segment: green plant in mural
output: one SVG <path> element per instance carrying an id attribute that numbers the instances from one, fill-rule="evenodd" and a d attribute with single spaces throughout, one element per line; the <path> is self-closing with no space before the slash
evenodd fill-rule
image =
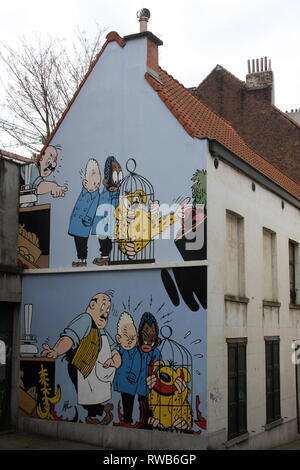
<path id="1" fill-rule="evenodd" d="M 37 415 L 42 419 L 55 420 L 56 418 L 53 407 L 60 400 L 61 396 L 61 390 L 59 385 L 55 395 L 56 396 L 50 397 L 51 392 L 51 388 L 49 385 L 49 379 L 48 370 L 41 365 L 41 369 L 39 372 L 39 382 L 41 386 L 40 388 L 42 395 L 42 407 L 40 402 L 37 407 Z"/>
<path id="2" fill-rule="evenodd" d="M 206 189 L 207 175 L 207 171 L 205 170 L 196 170 L 191 179 L 193 183 L 192 188 L 192 194 L 194 208 L 197 204 L 202 204 L 206 209 L 207 195 Z"/>

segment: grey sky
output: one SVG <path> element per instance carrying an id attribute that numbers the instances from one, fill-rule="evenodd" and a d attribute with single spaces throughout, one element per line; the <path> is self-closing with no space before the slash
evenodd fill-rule
<path id="1" fill-rule="evenodd" d="M 29 36 L 33 30 L 71 39 L 75 27 L 79 26 L 89 31 L 95 30 L 95 22 L 109 31 L 115 30 L 122 36 L 138 32 L 139 28 L 136 11 L 144 6 L 152 11 L 148 29 L 164 41 L 161 51 L 160 64 L 172 75 L 186 86 L 194 86 L 200 83 L 218 63 L 222 65 L 243 81 L 247 72 L 247 59 L 258 58 L 266 56 L 272 60 L 272 66 L 275 76 L 275 104 L 283 111 L 300 108 L 300 61 L 298 51 L 300 31 L 300 0 L 225 0 L 186 0 L 185 2 L 177 0 L 122 0 L 52 0 L 48 3 L 37 0 L 11 0 L 7 2 L 2 2 L 0 20 L 0 40 L 12 46 L 16 45 L 19 36 Z"/>

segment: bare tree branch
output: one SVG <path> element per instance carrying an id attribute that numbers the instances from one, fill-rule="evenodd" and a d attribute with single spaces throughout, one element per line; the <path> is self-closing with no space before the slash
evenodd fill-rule
<path id="1" fill-rule="evenodd" d="M 68 50 L 64 39 L 49 37 L 44 41 L 39 34 L 35 34 L 32 41 L 21 39 L 20 48 L 15 50 L 5 44 L 1 44 L 0 59 L 5 67 L 7 75 L 7 82 L 3 85 L 4 95 L 4 101 L 0 105 L 0 148 L 22 146 L 31 152 L 36 153 L 40 151 L 43 144 L 49 136 L 81 82 L 89 67 L 94 60 L 101 46 L 104 31 L 97 23 L 95 36 L 91 39 L 88 38 L 86 31 L 77 28 L 75 32 L 75 39 Z M 6 142 L 8 136 L 10 145 Z"/>

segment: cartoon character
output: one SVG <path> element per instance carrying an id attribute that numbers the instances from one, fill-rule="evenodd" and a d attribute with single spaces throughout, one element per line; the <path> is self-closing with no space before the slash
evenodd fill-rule
<path id="1" fill-rule="evenodd" d="M 54 198 L 59 197 L 65 197 L 65 192 L 69 189 L 65 186 L 61 186 L 56 183 L 57 182 L 44 180 L 54 172 L 57 165 L 58 148 L 53 145 L 49 145 L 37 159 L 37 163 L 33 163 L 29 165 L 23 165 L 21 168 L 21 176 L 24 181 L 24 185 L 21 189 L 21 193 L 20 202 L 22 206 L 31 205 L 30 202 L 32 201 L 36 202 L 37 198 L 35 195 L 40 195 L 50 193 Z M 35 199 L 30 199 L 30 192 L 34 193 Z M 27 200 L 29 204 L 25 204 Z"/>
<path id="2" fill-rule="evenodd" d="M 116 369 L 113 367 L 104 367 L 104 363 L 112 356 L 111 350 L 105 330 L 108 320 L 111 307 L 111 299 L 109 295 L 105 293 L 97 293 L 90 301 L 85 312 L 74 318 L 60 336 L 60 338 L 52 348 L 47 344 L 43 344 L 42 356 L 55 359 L 60 356 L 65 355 L 68 362 L 68 370 L 69 376 L 75 387 L 78 397 L 78 402 L 87 412 L 86 423 L 91 424 L 99 424 L 106 425 L 110 423 L 113 418 L 112 411 L 114 406 L 110 403 L 103 405 L 103 403 L 111 399 L 111 393 L 112 383 Z M 104 418 L 100 421 L 96 416 L 101 416 L 105 413 Z"/>
<path id="3" fill-rule="evenodd" d="M 101 179 L 101 174 L 98 162 L 94 159 L 89 159 L 86 166 L 85 173 L 85 177 L 82 182 L 82 189 L 80 194 L 73 209 L 70 219 L 68 234 L 74 237 L 78 261 L 71 262 L 73 267 L 81 267 L 87 265 L 88 242 L 88 238 L 91 230 L 98 205 L 99 197 L 99 190 Z"/>
<path id="4" fill-rule="evenodd" d="M 190 391 L 186 384 L 192 380 L 188 368 L 182 367 L 175 368 L 167 365 L 162 361 L 157 361 L 150 365 L 150 372 L 149 386 L 151 390 L 148 398 L 149 406 L 153 413 L 153 418 L 158 421 L 165 428 L 169 428 L 173 427 L 179 430 L 189 430 L 192 426 L 192 411 L 191 406 L 188 401 L 188 395 Z"/>
<path id="5" fill-rule="evenodd" d="M 182 216 L 183 207 L 190 201 L 190 197 L 185 199 L 177 206 L 176 211 L 163 216 L 159 217 L 159 201 L 147 201 L 147 197 L 144 191 L 140 190 L 128 194 L 120 199 L 120 203 L 116 210 L 116 217 L 117 221 L 116 228 L 116 240 L 118 241 L 121 252 L 127 255 L 128 259 L 134 259 L 137 253 L 147 246 L 150 240 L 164 231 Z"/>
<path id="6" fill-rule="evenodd" d="M 92 229 L 92 234 L 97 236 L 99 240 L 100 252 L 101 257 L 93 259 L 93 263 L 100 266 L 108 264 L 110 255 L 112 248 L 112 239 L 114 238 L 115 228 L 115 210 L 119 203 L 119 191 L 123 176 L 122 169 L 115 157 L 111 156 L 106 159 L 104 170 L 104 177 L 103 182 L 104 188 L 100 196 L 98 208 Z"/>
<path id="7" fill-rule="evenodd" d="M 144 417 L 144 423 L 142 427 L 147 428 L 157 427 L 159 423 L 154 419 L 152 410 L 149 408 L 148 397 L 150 391 L 149 384 L 151 387 L 151 375 L 149 378 L 149 368 L 152 363 L 161 360 L 161 354 L 157 347 L 160 345 L 161 341 L 158 335 L 159 330 L 156 318 L 149 312 L 144 312 L 140 321 L 138 332 L 138 341 L 141 357 L 141 366 L 137 386 L 138 401 L 139 401 L 141 413 Z"/>
<path id="8" fill-rule="evenodd" d="M 110 360 L 108 360 L 104 366 L 109 365 L 117 367 L 121 363 L 115 374 L 114 383 L 114 390 L 121 393 L 123 409 L 123 419 L 124 423 L 130 424 L 133 422 L 132 417 L 135 395 L 137 390 L 137 384 L 141 367 L 141 357 L 139 349 L 137 345 L 137 333 L 133 318 L 129 313 L 123 312 L 119 318 L 117 329 L 116 342 L 119 344 L 118 351 L 112 351 L 112 356 L 115 356 Z"/>

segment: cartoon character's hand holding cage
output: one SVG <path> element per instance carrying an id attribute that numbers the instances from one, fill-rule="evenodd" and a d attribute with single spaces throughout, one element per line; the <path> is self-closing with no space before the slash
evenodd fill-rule
<path id="1" fill-rule="evenodd" d="M 151 221 L 152 217 L 151 205 L 154 198 L 154 190 L 152 184 L 144 177 L 135 173 L 136 163 L 134 159 L 129 159 L 126 164 L 128 174 L 123 180 L 121 185 L 118 204 L 115 213 L 116 219 L 115 244 L 113 252 L 113 260 L 116 262 L 154 262 L 154 246 Z"/>

